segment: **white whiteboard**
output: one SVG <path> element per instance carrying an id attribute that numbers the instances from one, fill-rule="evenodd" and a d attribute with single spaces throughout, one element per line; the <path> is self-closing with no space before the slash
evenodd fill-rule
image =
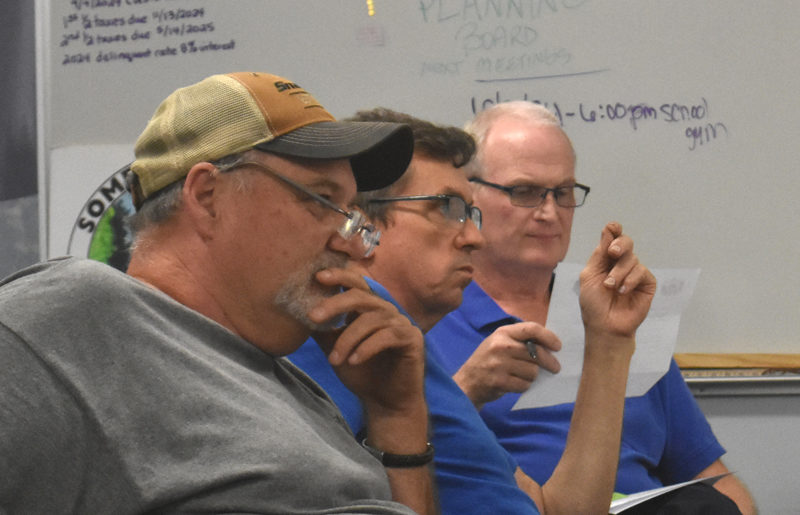
<path id="1" fill-rule="evenodd" d="M 800 6 L 788 0 L 701 2 L 686 0 L 352 0 L 38 0 L 42 182 L 44 233 L 51 226 L 47 206 L 74 202 L 75 218 L 87 199 L 68 197 L 69 188 L 51 188 L 52 184 L 88 180 L 90 191 L 117 169 L 91 170 L 77 164 L 52 181 L 50 156 L 57 149 L 98 145 L 131 145 L 160 101 L 172 90 L 214 73 L 252 69 L 287 76 L 310 90 L 336 116 L 348 116 L 358 109 L 383 105 L 438 122 L 461 125 L 477 110 L 498 100 L 525 99 L 542 102 L 557 111 L 578 152 L 578 179 L 593 188 L 587 204 L 577 212 L 569 261 L 585 261 L 605 221 L 615 218 L 635 238 L 639 255 L 653 268 L 701 268 L 699 284 L 681 325 L 678 352 L 800 352 L 800 181 L 797 164 L 800 135 L 800 68 L 795 64 L 800 51 Z M 49 255 L 64 253 L 66 249 L 45 247 Z"/>

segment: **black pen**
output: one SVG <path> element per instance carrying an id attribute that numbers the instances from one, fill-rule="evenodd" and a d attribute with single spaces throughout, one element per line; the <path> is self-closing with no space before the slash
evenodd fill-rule
<path id="1" fill-rule="evenodd" d="M 537 361 L 538 357 L 536 342 L 534 339 L 528 339 L 523 342 L 525 345 L 532 360 Z"/>

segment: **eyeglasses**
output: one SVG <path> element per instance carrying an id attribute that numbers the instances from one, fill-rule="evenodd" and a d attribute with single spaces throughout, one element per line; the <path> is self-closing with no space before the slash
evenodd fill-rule
<path id="1" fill-rule="evenodd" d="M 346 211 L 327 199 L 317 194 L 300 184 L 258 162 L 244 162 L 235 164 L 229 168 L 220 168 L 224 173 L 245 166 L 254 166 L 268 173 L 288 185 L 301 192 L 320 204 L 346 217 L 345 221 L 338 229 L 338 233 L 343 239 L 348 240 L 356 234 L 360 234 L 364 257 L 369 257 L 379 243 L 381 233 L 374 225 L 368 222 L 366 216 L 359 211 Z"/>
<path id="2" fill-rule="evenodd" d="M 543 203 L 549 193 L 552 192 L 555 201 L 558 206 L 568 208 L 579 207 L 583 205 L 590 190 L 590 187 L 577 183 L 573 185 L 549 188 L 527 184 L 511 186 L 505 186 L 487 181 L 477 178 L 471 178 L 470 181 L 497 189 L 502 191 L 509 195 L 511 204 L 515 206 L 524 207 L 537 207 Z"/>
<path id="3" fill-rule="evenodd" d="M 446 219 L 456 221 L 463 224 L 468 219 L 472 221 L 479 230 L 482 225 L 482 211 L 477 207 L 468 203 L 462 198 L 455 195 L 442 194 L 440 195 L 423 195 L 392 197 L 374 198 L 368 200 L 369 203 L 380 203 L 402 201 L 413 201 L 432 200 L 440 202 L 440 209 Z"/>

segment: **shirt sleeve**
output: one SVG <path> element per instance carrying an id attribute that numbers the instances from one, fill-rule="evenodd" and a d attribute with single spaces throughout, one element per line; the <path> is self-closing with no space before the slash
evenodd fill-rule
<path id="1" fill-rule="evenodd" d="M 672 360 L 669 371 L 661 380 L 665 401 L 667 428 L 667 439 L 663 457 L 659 466 L 659 475 L 666 485 L 690 480 L 722 456 L 726 452 L 715 436 L 705 416 L 691 393 L 682 376 L 676 362 Z"/>

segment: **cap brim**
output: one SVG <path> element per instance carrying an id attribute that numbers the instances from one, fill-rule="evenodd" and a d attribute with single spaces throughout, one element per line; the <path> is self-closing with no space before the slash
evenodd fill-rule
<path id="1" fill-rule="evenodd" d="M 290 156 L 317 159 L 341 159 L 349 157 L 358 191 L 366 191 L 380 189 L 393 183 L 405 172 L 411 160 L 414 145 L 412 132 L 409 126 L 403 124 L 384 122 L 318 122 L 301 127 L 270 141 L 256 145 L 256 149 Z"/>

